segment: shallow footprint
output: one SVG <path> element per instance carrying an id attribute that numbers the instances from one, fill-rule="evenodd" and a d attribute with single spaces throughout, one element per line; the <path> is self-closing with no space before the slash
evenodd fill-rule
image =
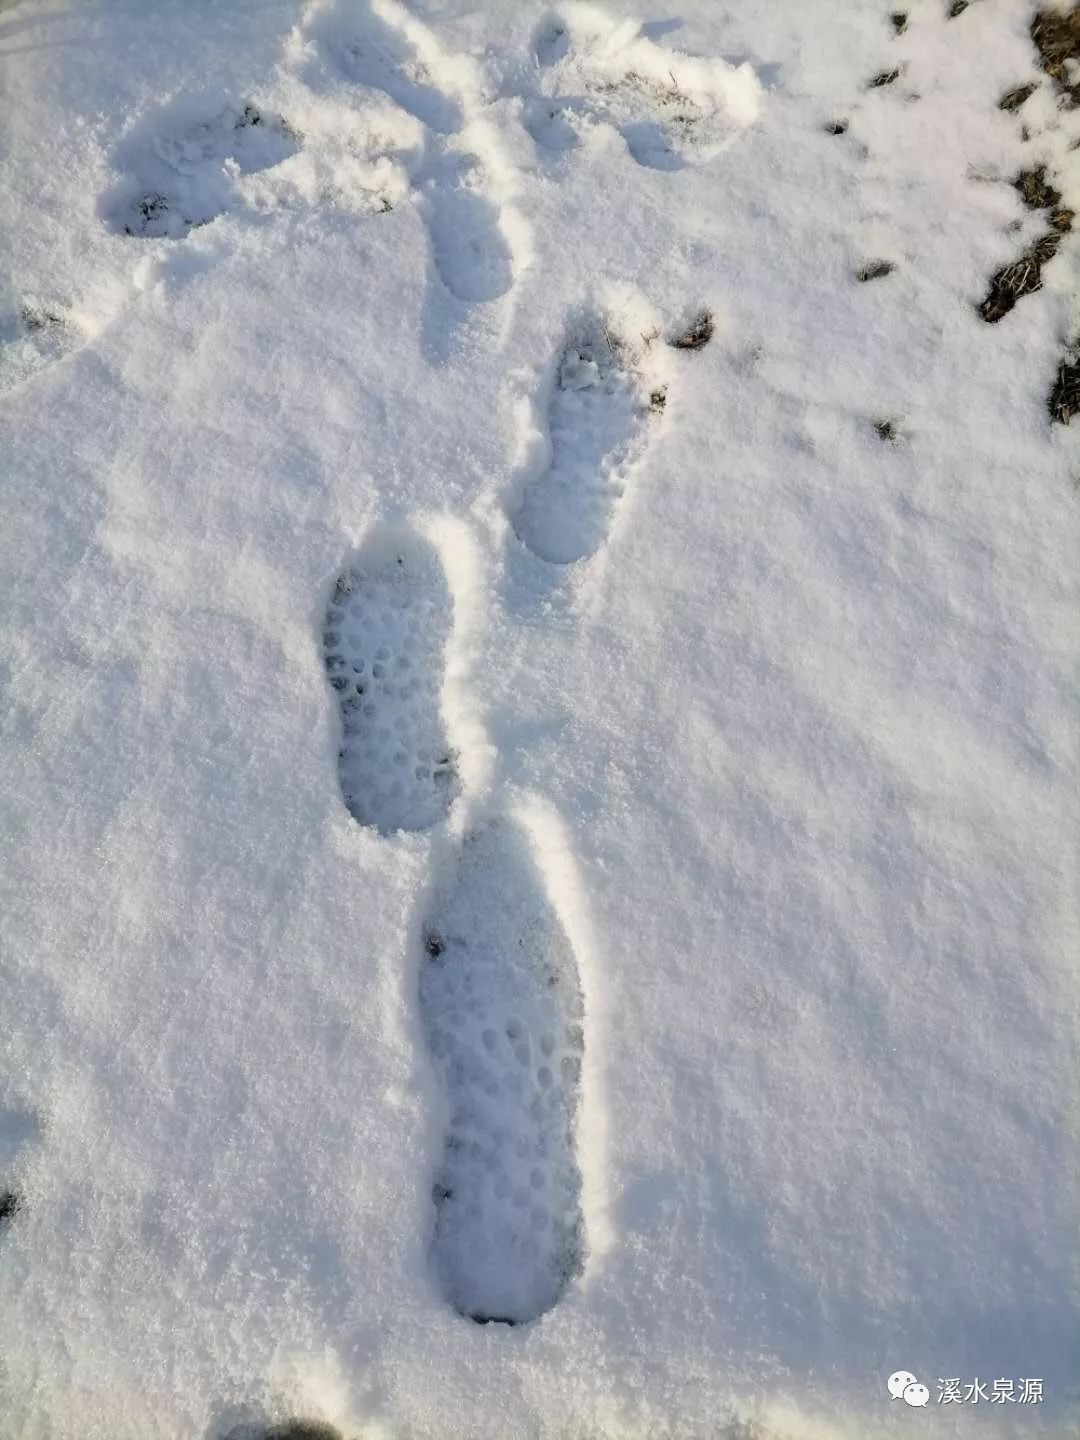
<path id="1" fill-rule="evenodd" d="M 475 304 L 494 300 L 507 292 L 513 282 L 513 263 L 510 248 L 503 234 L 498 207 L 484 194 L 482 171 L 474 157 L 454 157 L 437 166 L 425 187 L 425 202 L 436 270 L 444 285 L 457 299 Z"/>
<path id="2" fill-rule="evenodd" d="M 760 108 L 761 86 L 749 63 L 734 67 L 720 59 L 687 55 L 659 46 L 631 24 L 592 5 L 567 3 L 564 14 L 548 14 L 535 34 L 534 53 L 543 96 L 526 107 L 524 120 L 535 141 L 546 148 L 562 152 L 577 145 L 580 128 L 599 121 L 618 128 L 632 157 L 643 167 L 675 171 L 694 160 L 707 159 L 721 152 L 732 138 L 755 119 Z"/>
<path id="3" fill-rule="evenodd" d="M 583 1267 L 585 1245 L 575 1138 L 583 1046 L 583 1002 L 575 957 L 521 833 L 502 819 L 467 837 L 456 870 L 435 900 L 426 926 L 420 985 L 421 1012 L 427 1040 L 449 1101 L 449 1127 L 433 1193 L 436 1206 L 434 1265 L 446 1297 L 459 1313 L 478 1322 L 529 1322 L 553 1307 Z"/>
<path id="4" fill-rule="evenodd" d="M 299 150 L 299 138 L 282 117 L 265 113 L 253 104 L 227 105 L 211 118 L 192 119 L 188 103 L 180 101 L 155 120 L 155 129 L 124 141 L 119 159 L 131 178 L 108 199 L 103 208 L 106 221 L 115 230 L 132 237 L 180 239 L 230 209 L 235 200 L 236 176 L 273 168 Z"/>
<path id="5" fill-rule="evenodd" d="M 593 555 L 605 539 L 632 468 L 644 450 L 650 416 L 664 407 L 664 391 L 650 391 L 634 368 L 630 350 L 596 317 L 590 317 L 576 330 L 564 349 L 549 406 L 550 468 L 526 487 L 520 508 L 513 517 L 514 530 L 531 551 L 549 562 L 567 564 Z"/>
<path id="6" fill-rule="evenodd" d="M 340 70 L 352 81 L 380 90 L 415 118 L 438 134 L 451 134 L 462 128 L 463 114 L 460 101 L 437 85 L 428 68 L 402 33 L 375 15 L 366 2 L 344 17 L 333 10 L 327 12 L 321 28 L 321 38 L 334 42 Z"/>
<path id="7" fill-rule="evenodd" d="M 17 312 L 0 318 L 0 394 L 23 383 L 41 370 L 73 353 L 84 341 L 85 337 L 65 308 L 24 303 Z"/>
<path id="8" fill-rule="evenodd" d="M 338 579 L 328 608 L 323 639 L 326 670 L 340 701 L 343 731 L 338 763 L 343 798 L 355 820 L 384 832 L 427 829 L 445 815 L 460 788 L 453 754 L 448 744 L 440 706 L 445 664 L 444 653 L 452 622 L 453 602 L 433 547 L 413 533 L 377 529 Z"/>

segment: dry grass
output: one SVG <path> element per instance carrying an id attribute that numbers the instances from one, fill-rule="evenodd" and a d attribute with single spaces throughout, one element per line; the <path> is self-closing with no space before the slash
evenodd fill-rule
<path id="1" fill-rule="evenodd" d="M 979 307 L 979 314 L 989 323 L 997 323 L 1014 308 L 1018 300 L 1042 288 L 1042 267 L 1056 255 L 1064 235 L 1071 231 L 1074 214 L 1070 209 L 1059 207 L 1062 196 L 1046 179 L 1045 165 L 1018 174 L 1013 184 L 1028 208 L 1051 211 L 1048 217 L 1050 229 L 1032 243 L 1017 260 L 999 270 L 992 278 L 988 294 Z"/>
<path id="2" fill-rule="evenodd" d="M 1039 12 L 1031 24 L 1030 35 L 1039 54 L 1041 67 L 1056 83 L 1072 107 L 1080 104 L 1080 83 L 1070 83 L 1066 61 L 1080 59 L 1080 5 L 1068 13 L 1047 9 Z"/>
<path id="3" fill-rule="evenodd" d="M 1018 300 L 1042 288 L 1042 268 L 1057 252 L 1062 236 L 1057 232 L 1049 232 L 1038 239 L 1015 261 L 999 270 L 992 278 L 988 294 L 978 308 L 982 318 L 990 323 L 997 323 L 1014 308 Z"/>
<path id="4" fill-rule="evenodd" d="M 1035 83 L 1029 83 L 1017 87 L 1003 95 L 999 102 L 999 108 L 1010 113 L 1015 113 L 1038 88 Z"/>
<path id="5" fill-rule="evenodd" d="M 1068 13 L 1047 9 L 1038 13 L 1032 23 L 1030 33 L 1043 69 L 1051 78 L 1070 108 L 1080 105 L 1080 82 L 1070 82 L 1068 61 L 1080 61 L 1080 6 L 1076 6 Z M 1075 340 L 1059 363 L 1056 376 L 1047 399 L 1049 413 L 1054 421 L 1067 425 L 1075 415 L 1080 414 L 1080 355 Z M 1071 228 L 1072 212 L 1062 209 L 1050 217 L 1059 237 Z"/>
<path id="6" fill-rule="evenodd" d="M 61 326 L 65 323 L 63 316 L 51 310 L 30 305 L 23 305 L 20 312 L 20 317 L 24 331 L 29 334 L 35 333 L 52 326 Z"/>
<path id="7" fill-rule="evenodd" d="M 1057 422 L 1068 425 L 1073 417 L 1080 413 L 1080 354 L 1073 353 L 1065 356 L 1059 363 L 1057 375 L 1048 399 L 1048 407 L 1052 418 Z"/>
<path id="8" fill-rule="evenodd" d="M 706 311 L 701 313 L 685 331 L 669 342 L 674 348 L 684 350 L 699 350 L 709 343 L 714 333 L 715 325 L 713 317 L 710 312 Z"/>
<path id="9" fill-rule="evenodd" d="M 1033 169 L 1021 172 L 1014 182 L 1014 186 L 1020 194 L 1024 202 L 1029 208 L 1038 209 L 1055 207 L 1061 201 L 1061 194 L 1046 181 L 1045 165 L 1041 165 Z"/>

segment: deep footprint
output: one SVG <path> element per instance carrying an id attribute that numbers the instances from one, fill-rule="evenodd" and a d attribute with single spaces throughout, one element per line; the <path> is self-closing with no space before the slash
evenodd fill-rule
<path id="1" fill-rule="evenodd" d="M 663 408 L 663 391 L 649 392 L 633 369 L 627 348 L 595 316 L 580 327 L 563 351 L 549 408 L 551 467 L 527 486 L 513 523 L 519 538 L 539 557 L 553 563 L 567 564 L 591 556 L 603 544 L 632 470 L 644 450 L 651 413 Z"/>
<path id="2" fill-rule="evenodd" d="M 575 1137 L 583 1048 L 583 1002 L 575 957 L 521 834 L 507 821 L 498 821 L 467 837 L 455 873 L 433 904 L 425 931 L 420 986 L 421 1011 L 428 1043 L 449 1100 L 449 1128 L 433 1191 L 436 1208 L 433 1262 L 444 1293 L 457 1312 L 477 1322 L 523 1323 L 550 1311 L 583 1267 L 585 1244 Z"/>
<path id="3" fill-rule="evenodd" d="M 444 652 L 452 621 L 452 600 L 436 554 L 428 543 L 411 533 L 381 531 L 374 534 L 338 579 L 328 608 L 323 639 L 326 670 L 340 701 L 343 729 L 338 765 L 344 801 L 356 821 L 384 832 L 426 829 L 445 816 L 460 787 L 441 715 L 440 702 L 445 665 Z"/>

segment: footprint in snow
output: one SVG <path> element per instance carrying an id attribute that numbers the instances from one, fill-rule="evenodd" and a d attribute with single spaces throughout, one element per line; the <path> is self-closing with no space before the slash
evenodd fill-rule
<path id="1" fill-rule="evenodd" d="M 194 115 L 190 103 L 182 101 L 123 143 L 116 158 L 129 177 L 102 204 L 105 222 L 118 233 L 141 238 L 182 238 L 234 207 L 238 200 L 237 177 L 276 166 L 299 150 L 299 138 L 282 117 L 263 112 L 255 104 L 226 105 L 211 115 Z"/>
<path id="2" fill-rule="evenodd" d="M 548 408 L 550 463 L 544 473 L 527 485 L 512 523 L 518 536 L 540 559 L 567 565 L 596 553 L 609 533 L 618 504 L 646 448 L 651 423 L 664 408 L 666 389 L 647 384 L 641 369 L 642 358 L 598 316 L 589 316 L 574 330 L 561 355 Z"/>
<path id="3" fill-rule="evenodd" d="M 445 816 L 460 788 L 441 713 L 444 654 L 452 620 L 452 601 L 437 557 L 427 542 L 408 532 L 377 531 L 338 578 L 327 612 L 323 638 L 325 665 L 330 683 L 338 695 L 342 725 L 338 772 L 345 804 L 356 821 L 385 833 L 427 829 Z"/>
<path id="4" fill-rule="evenodd" d="M 425 1034 L 449 1103 L 449 1125 L 433 1192 L 436 1208 L 434 1265 L 446 1297 L 458 1312 L 477 1322 L 522 1323 L 550 1310 L 583 1267 L 584 1237 L 576 1132 L 583 1047 L 583 1002 L 575 957 L 521 833 L 500 819 L 467 836 L 457 864 L 428 911 L 420 985 L 420 1003 Z"/>
<path id="5" fill-rule="evenodd" d="M 16 388 L 37 373 L 77 350 L 86 338 L 68 312 L 61 307 L 26 302 L 15 313 L 0 321 L 0 394 Z"/>
<path id="6" fill-rule="evenodd" d="M 722 60 L 691 56 L 668 50 L 592 5 L 567 5 L 563 13 L 551 15 L 541 25 L 534 39 L 541 91 L 525 105 L 525 124 L 538 144 L 552 151 L 572 150 L 588 127 L 602 122 L 616 127 L 634 160 L 647 168 L 672 171 L 716 154 L 758 116 L 762 86 L 748 63 L 735 67 Z"/>
<path id="7" fill-rule="evenodd" d="M 508 292 L 514 280 L 513 259 L 494 185 L 480 155 L 462 148 L 461 133 L 467 121 L 467 93 L 447 74 L 437 74 L 443 67 L 439 58 L 424 58 L 406 29 L 376 15 L 369 4 L 349 6 L 339 3 L 317 9 L 306 21 L 302 33 L 350 85 L 383 93 L 423 127 L 422 144 L 401 149 L 396 156 L 408 170 L 429 234 L 437 282 L 456 300 L 470 304 L 490 302 Z M 452 318 L 440 314 L 431 317 L 430 328 L 439 333 L 452 326 Z"/>
<path id="8" fill-rule="evenodd" d="M 346 19 L 339 8 L 323 12 L 313 21 L 313 31 L 327 43 L 341 73 L 351 82 L 381 91 L 424 126 L 439 135 L 452 135 L 465 123 L 463 109 L 459 100 L 439 86 L 414 46 L 399 29 L 376 16 L 368 3 L 360 7 L 353 7 Z"/>
<path id="9" fill-rule="evenodd" d="M 423 192 L 434 261 L 442 283 L 456 299 L 474 304 L 495 300 L 507 292 L 513 281 L 513 261 L 501 228 L 499 210 L 484 191 L 482 172 L 475 157 L 451 157 L 439 165 L 424 183 Z"/>
<path id="10" fill-rule="evenodd" d="M 426 1039 L 449 1104 L 449 1126 L 434 1181 L 433 1265 L 450 1305 L 473 1321 L 518 1324 L 550 1310 L 583 1267 L 584 1237 L 576 1133 L 583 1048 L 583 1000 L 575 955 L 523 835 L 509 820 L 498 818 L 473 828 L 427 912 L 418 996 Z M 437 555 L 429 544 L 409 530 L 376 529 L 340 576 L 329 603 L 323 640 L 326 668 L 341 708 L 340 786 L 353 818 L 383 834 L 429 828 L 445 817 L 460 786 L 439 703 L 454 607 Z"/>

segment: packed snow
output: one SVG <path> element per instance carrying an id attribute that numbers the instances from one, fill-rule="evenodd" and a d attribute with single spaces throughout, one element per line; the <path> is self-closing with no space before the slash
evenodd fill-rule
<path id="1" fill-rule="evenodd" d="M 5 1440 L 623 1440 L 867 1440 L 880 1436 L 1065 1437 L 1080 1427 L 1076 1089 L 1080 524 L 1078 437 L 1047 409 L 1054 378 L 1077 339 L 1078 70 L 1039 56 L 1029 0 L 777 0 L 773 3 L 485 0 L 6 0 L 0 7 L 0 435 L 3 470 L 0 806 L 0 1436 Z"/>

